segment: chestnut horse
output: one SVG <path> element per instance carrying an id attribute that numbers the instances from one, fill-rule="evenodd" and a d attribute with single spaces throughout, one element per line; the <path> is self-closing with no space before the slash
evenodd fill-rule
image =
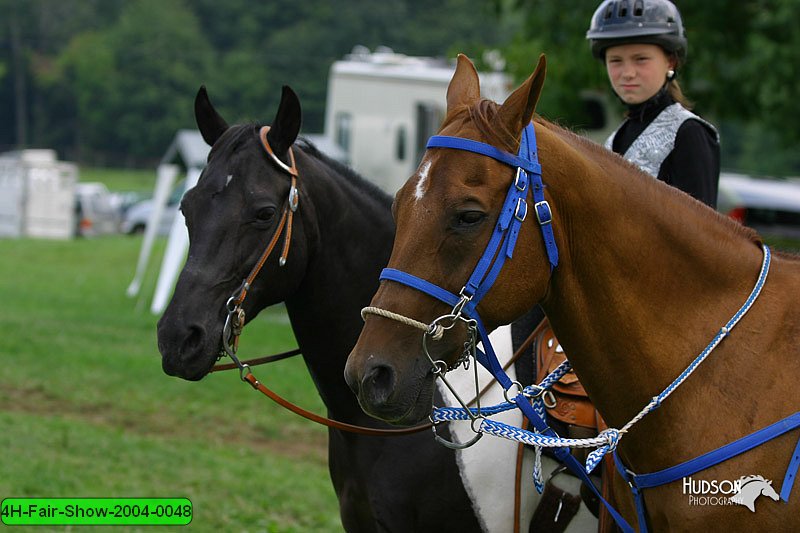
<path id="1" fill-rule="evenodd" d="M 648 176 L 618 156 L 538 117 L 534 122 L 544 194 L 552 218 L 541 227 L 550 226 L 559 255 L 555 268 L 536 216 L 524 217 L 513 254 L 476 310 L 488 330 L 511 321 L 539 301 L 583 385 L 610 428 L 620 428 L 679 376 L 747 299 L 757 279 L 766 254 L 757 235 L 684 194 Z M 761 295 L 713 353 L 655 410 L 629 429 L 618 443 L 617 456 L 630 471 L 644 475 L 687 461 L 791 416 L 799 410 L 800 339 L 800 259 L 775 252 Z M 417 171 L 396 195 L 394 206 L 397 230 L 389 268 L 408 273 L 458 296 L 494 233 L 507 192 L 513 189 L 516 169 L 484 154 L 440 147 L 429 147 Z M 413 424 L 429 415 L 435 374 L 427 353 L 451 366 L 461 355 L 467 328 L 459 322 L 436 341 L 427 333 L 424 347 L 418 329 L 391 319 L 400 315 L 425 325 L 456 311 L 433 297 L 395 279 L 383 279 L 370 308 L 391 311 L 388 315 L 367 314 L 361 335 L 348 360 L 345 377 L 366 412 L 392 423 Z M 501 105 L 480 98 L 479 80 L 471 61 L 462 55 L 447 92 L 447 113 L 439 134 L 484 143 L 497 152 L 517 154 L 523 129 L 531 122 L 546 72 L 543 55 L 532 75 Z M 800 530 L 800 498 L 777 503 L 765 498 L 757 501 L 755 513 L 739 505 L 705 505 L 689 498 L 686 478 L 642 491 L 647 525 L 657 531 L 698 530 Z M 744 453 L 691 475 L 689 481 L 734 480 L 754 474 L 781 483 L 800 435 L 794 426 L 779 436 Z M 614 494 L 625 517 L 635 524 L 634 499 L 627 484 L 616 475 Z"/>

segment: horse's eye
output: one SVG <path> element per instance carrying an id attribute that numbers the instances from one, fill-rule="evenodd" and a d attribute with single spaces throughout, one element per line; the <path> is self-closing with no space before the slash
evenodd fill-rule
<path id="1" fill-rule="evenodd" d="M 276 210 L 274 207 L 265 207 L 258 210 L 256 214 L 256 218 L 258 222 L 267 222 L 271 221 L 275 214 Z"/>
<path id="2" fill-rule="evenodd" d="M 484 220 L 486 216 L 483 212 L 479 211 L 472 210 L 470 211 L 465 211 L 458 213 L 457 218 L 458 226 L 465 227 L 473 226 L 478 224 Z"/>

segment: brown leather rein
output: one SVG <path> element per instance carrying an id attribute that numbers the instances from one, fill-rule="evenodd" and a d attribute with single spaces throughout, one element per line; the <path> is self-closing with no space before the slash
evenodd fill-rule
<path id="1" fill-rule="evenodd" d="M 317 415 L 290 402 L 259 382 L 252 373 L 250 367 L 274 362 L 301 354 L 299 348 L 282 353 L 243 361 L 236 359 L 234 363 L 218 364 L 213 367 L 211 372 L 215 372 L 240 368 L 240 379 L 247 382 L 254 388 L 288 410 L 302 417 L 325 426 L 363 435 L 382 436 L 399 436 L 419 432 L 431 428 L 433 424 L 427 423 L 409 428 L 391 429 L 379 429 L 353 425 Z M 538 327 L 517 350 L 502 369 L 507 370 L 533 342 L 539 331 Z M 468 405 L 472 405 L 496 382 L 493 378 Z"/>

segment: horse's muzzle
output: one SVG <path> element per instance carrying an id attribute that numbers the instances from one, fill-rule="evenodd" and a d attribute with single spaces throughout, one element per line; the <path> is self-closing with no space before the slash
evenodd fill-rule
<path id="1" fill-rule="evenodd" d="M 204 327 L 197 324 L 181 327 L 162 317 L 158 324 L 158 347 L 162 357 L 162 369 L 168 375 L 194 381 L 202 379 L 211 369 L 219 352 L 220 338 L 212 342 Z"/>

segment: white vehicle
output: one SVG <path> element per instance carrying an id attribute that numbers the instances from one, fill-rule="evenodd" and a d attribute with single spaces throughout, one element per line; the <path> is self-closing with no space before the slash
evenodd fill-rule
<path id="1" fill-rule="evenodd" d="M 75 187 L 75 236 L 88 237 L 118 233 L 120 220 L 120 210 L 115 196 L 111 194 L 105 184 L 98 182 L 78 182 Z"/>
<path id="2" fill-rule="evenodd" d="M 747 175 L 722 172 L 719 185 L 720 193 L 718 204 L 721 212 L 726 212 L 731 217 L 756 230 L 765 237 L 772 236 L 784 238 L 800 239 L 800 182 L 792 180 L 784 180 L 765 178 L 755 178 Z"/>
<path id="3" fill-rule="evenodd" d="M 132 235 L 143 233 L 154 208 L 154 204 L 152 199 L 147 199 L 138 202 L 129 207 L 124 214 L 120 228 L 123 233 Z M 168 236 L 179 207 L 180 201 L 185 191 L 185 182 L 181 181 L 176 186 L 170 195 L 158 224 L 156 234 L 160 236 Z"/>
<path id="4" fill-rule="evenodd" d="M 343 60 L 334 62 L 329 73 L 324 135 L 335 142 L 345 153 L 349 164 L 358 172 L 390 194 L 394 194 L 418 166 L 428 138 L 438 130 L 446 110 L 446 92 L 454 70 L 454 65 L 444 60 L 425 57 L 414 57 L 395 53 L 390 49 L 380 46 L 373 54 L 363 46 L 358 46 Z M 502 72 L 480 73 L 482 95 L 501 103 L 510 92 L 510 77 Z"/>

